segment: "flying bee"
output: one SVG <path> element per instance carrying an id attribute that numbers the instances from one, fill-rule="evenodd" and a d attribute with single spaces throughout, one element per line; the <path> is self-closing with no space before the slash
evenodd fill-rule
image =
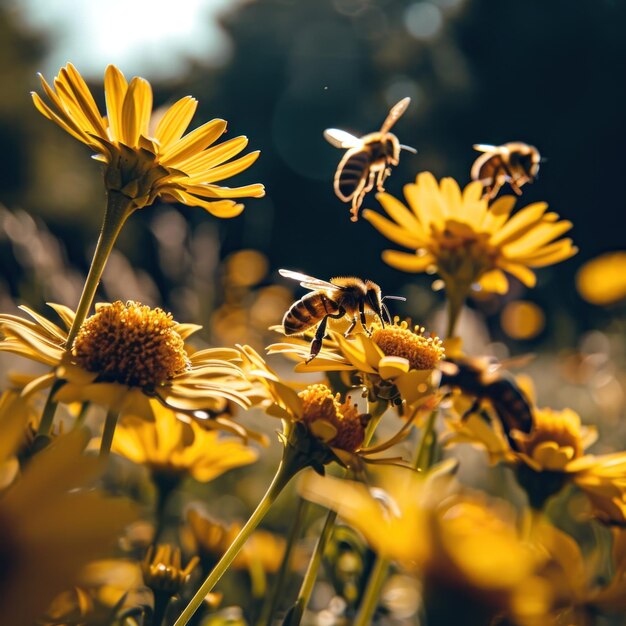
<path id="1" fill-rule="evenodd" d="M 473 146 L 475 150 L 484 153 L 474 161 L 471 171 L 471 179 L 482 183 L 484 187 L 484 197 L 491 199 L 495 197 L 504 184 L 508 183 L 516 195 L 521 195 L 521 188 L 524 184 L 533 182 L 538 174 L 540 164 L 542 160 L 539 151 L 534 147 L 522 142 L 511 142 L 498 146 L 478 144 Z"/>
<path id="2" fill-rule="evenodd" d="M 475 401 L 462 418 L 467 418 L 471 414 L 479 411 L 483 402 L 487 402 L 491 405 L 502 425 L 505 434 L 511 446 L 517 450 L 517 444 L 511 434 L 511 430 L 518 430 L 528 434 L 533 426 L 533 413 L 531 403 L 515 381 L 504 373 L 500 364 L 485 358 L 465 358 L 450 359 L 440 362 L 441 378 L 441 386 L 455 387 L 467 394 L 475 397 Z"/>
<path id="3" fill-rule="evenodd" d="M 378 317 L 383 328 L 386 320 L 392 323 L 388 309 L 384 302 L 385 299 L 406 300 L 398 296 L 382 296 L 380 287 L 373 282 L 355 277 L 337 277 L 328 282 L 297 272 L 284 269 L 278 271 L 282 276 L 299 281 L 301 286 L 312 291 L 293 303 L 282 319 L 285 335 L 294 335 L 304 333 L 318 324 L 307 361 L 308 363 L 320 352 L 327 325 L 328 318 L 338 319 L 348 316 L 352 318 L 345 336 L 350 334 L 359 320 L 367 333 L 366 314 L 368 310 Z"/>
<path id="4" fill-rule="evenodd" d="M 415 148 L 401 144 L 396 136 L 388 131 L 404 113 L 411 100 L 407 96 L 392 107 L 380 130 L 358 138 L 345 131 L 333 128 L 324 130 L 324 138 L 334 146 L 348 150 L 339 164 L 334 179 L 334 191 L 342 202 L 352 202 L 351 213 L 351 221 L 357 221 L 359 209 L 366 194 L 376 186 L 378 191 L 384 191 L 384 182 L 391 172 L 391 166 L 398 166 L 401 148 L 416 154 Z"/>

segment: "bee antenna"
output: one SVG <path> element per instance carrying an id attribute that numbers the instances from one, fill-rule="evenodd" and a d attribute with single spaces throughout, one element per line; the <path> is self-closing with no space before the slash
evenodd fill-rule
<path id="1" fill-rule="evenodd" d="M 383 301 L 386 299 L 396 300 L 401 301 L 406 301 L 406 297 L 400 296 L 388 295 L 384 295 L 381 300 Z"/>
<path id="2" fill-rule="evenodd" d="M 414 154 L 416 154 L 418 153 L 417 149 L 414 148 L 410 146 L 402 144 L 400 144 L 400 148 L 406 151 L 408 151 Z"/>

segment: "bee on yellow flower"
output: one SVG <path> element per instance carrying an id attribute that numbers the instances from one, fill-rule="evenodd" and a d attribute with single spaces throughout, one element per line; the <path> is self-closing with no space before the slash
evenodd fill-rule
<path id="1" fill-rule="evenodd" d="M 531 505 L 536 508 L 542 508 L 547 499 L 558 492 L 568 483 L 574 483 L 587 497 L 591 506 L 593 516 L 606 523 L 626 525 L 626 452 L 598 455 L 589 454 L 584 451 L 596 441 L 597 433 L 594 428 L 582 425 L 579 415 L 569 408 L 559 411 L 548 408 L 533 407 L 533 428 L 527 433 L 512 429 L 509 442 L 496 421 L 490 426 L 477 415 L 471 415 L 461 422 L 453 420 L 447 422 L 454 432 L 444 438 L 448 444 L 465 442 L 477 444 L 487 450 L 492 462 L 502 461 L 515 467 L 520 482 L 527 492 Z"/>
<path id="2" fill-rule="evenodd" d="M 295 372 L 325 372 L 329 371 L 356 372 L 362 385 L 366 387 L 371 401 L 391 402 L 396 405 L 404 404 L 412 408 L 420 404 L 433 389 L 431 376 L 445 353 L 442 341 L 437 336 L 426 336 L 424 327 L 411 327 L 410 323 L 395 318 L 392 324 L 383 325 L 373 321 L 370 333 L 355 333 L 346 338 L 339 325 L 330 330 L 328 339 L 323 342 L 321 350 L 317 357 L 311 361 L 307 358 L 307 339 L 288 337 L 282 342 L 269 346 L 268 353 L 282 353 L 299 359 Z"/>

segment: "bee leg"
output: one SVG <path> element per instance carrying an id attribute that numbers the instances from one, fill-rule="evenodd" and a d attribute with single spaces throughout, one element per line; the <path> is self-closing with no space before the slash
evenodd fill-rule
<path id="1" fill-rule="evenodd" d="M 310 353 L 306 361 L 307 364 L 314 359 L 319 353 L 321 349 L 323 340 L 325 336 L 328 318 L 339 319 L 345 316 L 345 309 L 341 306 L 336 313 L 327 313 L 321 321 L 317 329 L 313 340 L 311 344 Z"/>
<path id="2" fill-rule="evenodd" d="M 327 322 L 329 315 L 325 315 L 319 325 L 317 329 L 313 340 L 310 347 L 310 352 L 309 356 L 306 360 L 306 363 L 308 363 L 314 359 L 318 355 L 320 351 L 322 346 L 322 342 L 325 335 L 326 331 Z"/>
<path id="3" fill-rule="evenodd" d="M 344 337 L 348 337 L 353 330 L 356 325 L 358 319 L 356 315 L 353 318 L 351 323 L 348 329 L 344 332 Z"/>
<path id="4" fill-rule="evenodd" d="M 367 328 L 366 321 L 367 323 L 364 307 L 364 302 L 359 303 L 359 315 L 362 326 L 364 330 L 368 336 L 371 336 L 371 331 Z"/>
<path id="5" fill-rule="evenodd" d="M 476 398 L 473 403 L 467 411 L 462 415 L 461 419 L 462 421 L 466 421 L 471 415 L 478 412 L 479 411 L 481 402 L 479 398 Z"/>

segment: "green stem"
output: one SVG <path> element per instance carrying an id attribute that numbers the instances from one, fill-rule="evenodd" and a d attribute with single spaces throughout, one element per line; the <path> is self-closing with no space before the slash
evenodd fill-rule
<path id="1" fill-rule="evenodd" d="M 53 398 L 57 391 L 61 388 L 65 381 L 56 379 L 52 385 L 45 403 L 40 422 L 37 432 L 37 436 L 48 437 L 51 432 L 56 408 L 58 403 L 53 400 Z"/>
<path id="2" fill-rule="evenodd" d="M 310 599 L 314 586 L 325 548 L 335 523 L 337 516 L 335 511 L 330 510 L 327 515 L 324 525 L 309 563 L 296 601 L 288 613 L 283 623 L 283 626 L 299 626 L 305 609 Z"/>
<path id="3" fill-rule="evenodd" d="M 302 525 L 306 516 L 309 503 L 304 498 L 299 497 L 290 530 L 282 562 L 274 584 L 274 588 L 269 602 L 264 609 L 258 622 L 258 626 L 269 626 L 276 611 L 283 592 L 291 559 L 291 555 L 300 533 Z"/>
<path id="4" fill-rule="evenodd" d="M 456 326 L 467 295 L 468 291 L 461 288 L 455 287 L 448 294 L 448 324 L 446 334 L 446 338 L 451 338 L 455 336 L 455 332 Z"/>
<path id="5" fill-rule="evenodd" d="M 189 603 L 175 622 L 174 626 L 185 626 L 200 606 L 208 593 L 212 590 L 231 564 L 249 537 L 265 516 L 281 492 L 291 479 L 304 465 L 296 450 L 288 444 L 285 448 L 283 457 L 271 484 L 255 510 L 220 560 L 209 574 Z"/>
<path id="6" fill-rule="evenodd" d="M 70 329 L 65 349 L 70 350 L 80 327 L 86 318 L 93 302 L 97 288 L 107 261 L 122 228 L 128 218 L 133 211 L 133 200 L 117 192 L 110 191 L 99 237 L 90 268 L 76 312 L 75 318 Z"/>
<path id="7" fill-rule="evenodd" d="M 378 400 L 374 402 L 368 402 L 368 413 L 371 417 L 370 421 L 367 426 L 365 433 L 364 441 L 361 447 L 366 447 L 371 441 L 378 425 L 382 417 L 388 406 L 386 401 Z"/>
<path id="8" fill-rule="evenodd" d="M 426 471 L 430 465 L 432 457 L 432 448 L 435 442 L 434 431 L 438 410 L 434 409 L 429 415 L 426 423 L 423 429 L 421 438 L 416 453 L 413 466 L 419 471 Z"/>
<path id="9" fill-rule="evenodd" d="M 390 564 L 389 560 L 377 554 L 377 556 L 371 573 L 357 614 L 352 626 L 367 626 L 371 621 L 378 604 L 378 600 L 383 585 L 387 576 Z"/>
<path id="10" fill-rule="evenodd" d="M 100 447 L 100 456 L 105 457 L 109 455 L 119 415 L 119 410 L 110 409 L 107 413 Z"/>

